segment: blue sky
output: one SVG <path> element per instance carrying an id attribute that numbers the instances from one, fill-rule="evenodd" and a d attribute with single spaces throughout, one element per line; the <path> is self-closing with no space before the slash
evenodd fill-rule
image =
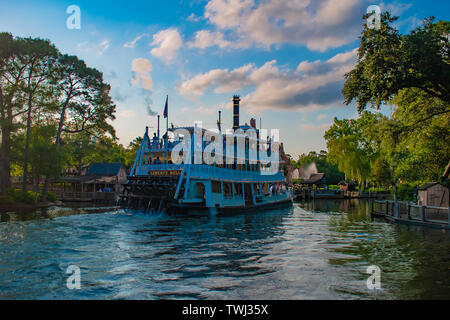
<path id="1" fill-rule="evenodd" d="M 449 20 L 450 6 L 449 1 L 391 1 L 341 0 L 287 0 L 131 1 L 19 1 L 0 2 L 0 31 L 7 31 L 16 36 L 30 36 L 50 39 L 62 52 L 76 55 L 104 73 L 105 80 L 112 85 L 112 96 L 117 106 L 117 118 L 113 123 L 121 143 L 126 145 L 134 138 L 143 134 L 146 125 L 157 128 L 156 112 L 162 115 L 166 95 L 169 95 L 169 121 L 177 125 L 191 125 L 195 121 L 202 121 L 205 128 L 215 127 L 218 110 L 222 110 L 222 119 L 225 127 L 232 127 L 231 97 L 235 94 L 241 95 L 241 123 L 248 122 L 252 116 L 267 129 L 277 128 L 288 152 L 296 158 L 300 153 L 327 148 L 322 135 L 332 122 L 333 117 L 348 118 L 357 116 L 355 105 L 345 106 L 340 92 L 343 82 L 343 74 L 354 66 L 358 37 L 364 22 L 361 18 L 369 5 L 378 4 L 383 11 L 387 9 L 400 18 L 397 24 L 401 32 L 407 32 L 419 25 L 422 19 L 432 15 L 444 20 Z M 71 5 L 77 5 L 81 11 L 81 29 L 67 29 L 66 22 L 70 15 L 65 10 Z M 165 122 L 162 118 L 160 127 L 165 128 Z M 388 113 L 389 107 L 382 111 Z"/>

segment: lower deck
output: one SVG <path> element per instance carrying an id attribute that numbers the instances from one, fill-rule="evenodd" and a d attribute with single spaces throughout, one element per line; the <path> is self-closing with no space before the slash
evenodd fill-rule
<path id="1" fill-rule="evenodd" d="M 170 212 L 207 211 L 214 213 L 227 212 L 244 209 L 257 209 L 282 205 L 291 204 L 293 199 L 293 191 L 284 186 L 282 181 L 274 182 L 257 182 L 223 181 L 208 179 L 170 177 L 142 176 L 140 177 L 130 177 L 130 181 L 124 185 L 124 191 L 120 202 L 122 207 L 143 211 L 156 210 L 162 210 Z"/>

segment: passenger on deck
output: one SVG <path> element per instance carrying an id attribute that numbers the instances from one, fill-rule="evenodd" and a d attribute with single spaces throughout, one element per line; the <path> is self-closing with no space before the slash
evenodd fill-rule
<path id="1" fill-rule="evenodd" d="M 158 158 L 160 157 L 156 157 L 155 162 L 154 160 L 154 164 L 161 164 L 162 163 L 160 159 Z"/>

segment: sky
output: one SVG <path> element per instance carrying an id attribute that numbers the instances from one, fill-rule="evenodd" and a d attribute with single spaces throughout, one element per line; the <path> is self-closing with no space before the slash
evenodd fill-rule
<path id="1" fill-rule="evenodd" d="M 355 66 L 360 33 L 365 22 L 362 18 L 369 5 L 378 5 L 382 11 L 388 10 L 400 19 L 395 23 L 401 33 L 406 33 L 419 26 L 424 18 L 435 16 L 437 20 L 450 20 L 450 1 L 384 1 L 348 0 L 239 0 L 91 1 L 82 0 L 60 1 L 43 0 L 37 1 L 0 1 L 0 32 L 6 31 L 20 37 L 38 37 L 51 40 L 61 52 L 77 56 L 103 73 L 105 81 L 111 85 L 111 95 L 117 107 L 116 118 L 113 122 L 120 143 L 126 145 L 137 136 L 142 136 L 147 125 L 154 132 L 157 126 L 157 114 L 161 115 L 161 131 L 164 132 L 166 124 L 163 114 L 165 99 L 169 95 L 169 122 L 176 126 L 191 125 L 196 121 L 202 121 L 204 128 L 215 128 L 219 110 L 222 110 L 222 127 L 232 128 L 232 95 L 240 95 L 240 123 L 249 123 L 252 117 L 266 129 L 278 129 L 286 151 L 296 159 L 300 154 L 327 149 L 323 134 L 331 125 L 334 118 L 357 118 L 355 104 L 345 105 L 341 91 L 344 83 L 344 74 Z M 78 21 L 75 11 L 69 9 L 74 5 L 80 9 Z M 387 106 L 380 111 L 387 114 L 393 111 Z"/>

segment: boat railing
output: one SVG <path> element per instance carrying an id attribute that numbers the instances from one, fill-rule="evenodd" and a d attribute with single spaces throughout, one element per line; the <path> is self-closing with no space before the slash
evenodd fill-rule
<path id="1" fill-rule="evenodd" d="M 196 178 L 213 178 L 221 180 L 246 181 L 250 182 L 267 181 L 281 181 L 284 179 L 282 171 L 272 175 L 261 175 L 261 173 L 256 171 L 245 171 L 223 168 L 200 164 L 193 164 L 191 167 L 191 171 L 190 176 Z M 137 175 L 147 175 L 149 171 L 168 170 L 181 170 L 183 165 L 181 164 L 150 164 L 146 165 L 141 165 L 137 171 Z"/>

